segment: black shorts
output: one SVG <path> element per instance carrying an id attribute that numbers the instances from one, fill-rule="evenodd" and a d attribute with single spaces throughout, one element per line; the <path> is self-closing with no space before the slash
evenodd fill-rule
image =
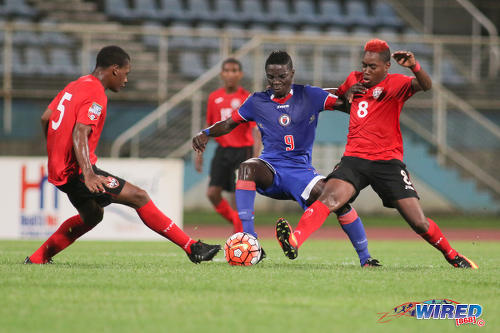
<path id="1" fill-rule="evenodd" d="M 351 198 L 350 202 L 354 201 L 361 190 L 370 185 L 382 200 L 384 207 L 394 208 L 393 201 L 401 199 L 411 197 L 419 198 L 414 186 L 411 182 L 409 173 L 404 163 L 396 159 L 384 161 L 373 161 L 361 158 L 348 156 L 344 156 L 331 173 L 327 176 L 327 180 L 331 178 L 336 178 L 352 183 L 357 193 Z"/>
<path id="2" fill-rule="evenodd" d="M 215 186 L 222 187 L 224 191 L 234 192 L 235 190 L 236 171 L 241 163 L 251 157 L 253 147 L 250 146 L 246 147 L 224 147 L 218 146 L 211 162 L 210 173 L 210 181 L 209 186 Z"/>
<path id="3" fill-rule="evenodd" d="M 120 194 L 126 182 L 126 181 L 98 168 L 94 164 L 93 169 L 96 174 L 104 176 L 108 178 L 108 183 L 105 187 L 105 193 L 92 193 L 85 185 L 82 174 L 71 179 L 65 184 L 57 186 L 60 190 L 66 193 L 73 206 L 78 209 L 80 207 L 89 200 L 95 200 L 102 208 L 112 203 L 112 198 Z"/>

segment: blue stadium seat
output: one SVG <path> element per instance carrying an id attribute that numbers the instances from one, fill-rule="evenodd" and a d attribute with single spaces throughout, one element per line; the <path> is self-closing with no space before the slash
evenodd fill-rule
<path id="1" fill-rule="evenodd" d="M 210 68 L 217 64 L 221 59 L 221 55 L 220 52 L 212 52 L 208 54 L 208 68 Z"/>
<path id="2" fill-rule="evenodd" d="M 145 23 L 144 23 L 142 27 L 143 32 L 148 33 L 152 33 L 150 34 L 146 34 L 142 35 L 142 40 L 145 45 L 152 48 L 158 48 L 160 43 L 160 36 L 159 34 L 162 30 L 162 25 L 159 23 L 150 21 Z"/>
<path id="3" fill-rule="evenodd" d="M 80 72 L 80 68 L 73 62 L 72 57 L 69 50 L 64 48 L 52 48 L 49 50 L 50 68 L 51 72 L 55 74 L 65 75 L 70 76 L 76 75 Z"/>
<path id="4" fill-rule="evenodd" d="M 40 40 L 43 45 L 53 45 L 70 46 L 74 43 L 73 39 L 63 33 L 53 30 L 55 31 L 43 31 L 40 36 Z M 54 28 L 57 26 L 57 22 L 47 20 L 40 22 L 40 27 L 50 27 Z"/>
<path id="5" fill-rule="evenodd" d="M 321 21 L 318 21 L 317 16 L 313 2 L 309 0 L 298 0 L 295 4 L 295 13 L 292 17 L 293 20 L 301 24 L 316 25 L 321 24 Z"/>
<path id="6" fill-rule="evenodd" d="M 244 38 L 234 37 L 233 35 L 244 33 L 246 32 L 246 28 L 245 30 L 241 25 L 232 23 L 231 24 L 227 24 L 224 29 L 224 33 L 225 32 L 231 36 L 231 41 L 233 50 L 234 49 L 238 49 L 248 41 L 248 39 Z"/>
<path id="7" fill-rule="evenodd" d="M 319 22 L 326 25 L 327 29 L 330 26 L 338 26 L 347 27 L 349 23 L 346 18 L 341 6 L 338 0 L 321 0 L 319 3 L 319 15 L 317 18 Z"/>
<path id="8" fill-rule="evenodd" d="M 161 0 L 161 7 L 158 12 L 160 17 L 167 22 L 180 22 L 188 20 L 185 14 L 185 11 L 182 5 L 182 0 Z"/>
<path id="9" fill-rule="evenodd" d="M 391 27 L 397 29 L 401 29 L 404 25 L 403 21 L 398 17 L 391 5 L 384 1 L 379 0 L 374 3 L 374 14 L 375 20 L 377 25 L 382 26 Z"/>
<path id="10" fill-rule="evenodd" d="M 264 11 L 261 4 L 260 0 L 246 0 L 241 2 L 242 7 L 241 20 L 247 23 L 258 24 L 267 24 L 271 21 L 268 16 Z"/>
<path id="11" fill-rule="evenodd" d="M 374 17 L 369 14 L 367 6 L 364 2 L 359 1 L 355 0 L 351 0 L 346 3 L 346 19 L 348 24 L 353 27 L 358 27 L 360 26 L 372 28 L 375 27 L 376 23 L 377 23 Z"/>
<path id="12" fill-rule="evenodd" d="M 4 4 L 2 10 L 4 15 L 9 16 L 19 16 L 31 18 L 35 17 L 39 13 L 35 9 L 26 4 L 25 0 L 4 0 Z"/>
<path id="13" fill-rule="evenodd" d="M 12 71 L 14 75 L 22 75 L 27 73 L 25 66 L 25 63 L 23 59 L 23 53 L 21 49 L 17 48 L 13 48 L 12 53 L 12 57 L 11 61 L 12 67 Z"/>
<path id="14" fill-rule="evenodd" d="M 305 35 L 312 36 L 318 36 L 322 34 L 323 33 L 320 26 L 316 25 L 304 25 L 299 32 Z"/>
<path id="15" fill-rule="evenodd" d="M 41 41 L 36 32 L 30 31 L 29 31 L 18 30 L 14 32 L 13 37 L 13 43 L 16 45 L 40 45 Z"/>
<path id="16" fill-rule="evenodd" d="M 195 41 L 191 35 L 173 35 L 170 39 L 168 45 L 175 49 L 192 49 L 197 47 Z M 185 23 L 175 22 L 169 27 L 169 31 L 173 32 L 182 33 L 186 33 L 188 34 L 193 32 L 192 27 Z"/>
<path id="17" fill-rule="evenodd" d="M 215 0 L 215 9 L 213 13 L 214 18 L 219 22 L 241 22 L 242 19 L 241 14 L 237 9 L 236 0 Z"/>
<path id="18" fill-rule="evenodd" d="M 205 0 L 188 0 L 188 9 L 185 13 L 186 17 L 194 23 L 203 22 L 215 22 L 216 20 L 209 5 L 209 2 Z"/>
<path id="19" fill-rule="evenodd" d="M 270 21 L 276 24 L 284 23 L 287 24 L 291 24 L 296 23 L 292 17 L 292 13 L 288 5 L 287 1 L 283 0 L 274 0 L 268 2 L 268 10 L 269 14 L 268 17 Z"/>
<path id="20" fill-rule="evenodd" d="M 205 67 L 202 60 L 201 55 L 197 52 L 187 51 L 180 53 L 180 72 L 187 77 L 191 79 L 197 78 L 199 76 L 205 71 Z"/>
<path id="21" fill-rule="evenodd" d="M 456 67 L 452 62 L 445 60 L 442 63 L 442 75 L 443 83 L 450 85 L 456 86 L 457 85 L 463 85 L 467 82 L 466 81 L 462 75 L 461 76 L 456 68 Z"/>
<path id="22" fill-rule="evenodd" d="M 135 0 L 134 3 L 133 15 L 142 19 L 147 20 L 158 20 L 162 19 L 162 15 L 159 11 L 155 0 Z"/>
<path id="23" fill-rule="evenodd" d="M 277 25 L 276 26 L 274 32 L 282 36 L 292 36 L 296 34 L 296 30 L 294 26 L 289 24 L 279 24 Z"/>
<path id="24" fill-rule="evenodd" d="M 48 64 L 47 60 L 44 53 L 42 49 L 34 47 L 28 47 L 25 51 L 26 60 L 25 69 L 27 74 L 41 74 L 43 75 L 51 73 Z"/>
<path id="25" fill-rule="evenodd" d="M 221 46 L 220 39 L 217 37 L 211 37 L 207 36 L 205 37 L 199 37 L 195 38 L 195 44 L 198 48 L 205 49 L 219 49 Z M 209 23 L 202 23 L 197 26 L 197 31 L 201 33 L 205 32 L 206 33 L 218 33 L 219 29 L 214 25 Z"/>
<path id="26" fill-rule="evenodd" d="M 136 19 L 136 17 L 132 10 L 129 7 L 127 1 L 123 0 L 105 0 L 104 6 L 106 15 L 112 18 L 120 20 L 128 21 Z"/>

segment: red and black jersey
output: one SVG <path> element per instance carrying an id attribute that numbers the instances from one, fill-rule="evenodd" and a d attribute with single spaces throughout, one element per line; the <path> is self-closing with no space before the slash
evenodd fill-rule
<path id="1" fill-rule="evenodd" d="M 92 130 L 88 138 L 89 155 L 91 164 L 95 164 L 97 160 L 95 152 L 103 127 L 105 121 L 107 100 L 104 87 L 98 79 L 92 75 L 88 75 L 79 78 L 79 79 L 70 83 L 53 99 L 48 108 L 53 111 L 49 120 L 47 138 L 48 166 L 48 180 L 55 185 L 61 185 L 66 183 L 69 177 L 79 173 L 79 166 L 74 153 L 72 135 L 76 122 L 91 126 Z"/>
<path id="2" fill-rule="evenodd" d="M 242 103 L 246 100 L 250 93 L 241 87 L 240 86 L 236 92 L 230 94 L 226 93 L 225 88 L 221 88 L 211 93 L 208 98 L 206 121 L 208 126 L 210 126 L 217 122 L 231 117 L 232 112 L 239 108 Z M 223 147 L 239 147 L 252 146 L 254 143 L 252 132 L 252 127 L 256 126 L 254 122 L 249 123 L 244 123 L 240 124 L 228 134 L 215 138 L 219 145 Z"/>
<path id="3" fill-rule="evenodd" d="M 403 143 L 399 119 L 402 108 L 406 100 L 414 94 L 412 83 L 413 77 L 397 74 L 389 74 L 378 84 L 369 88 L 365 94 L 354 97 L 351 108 L 348 137 L 344 155 L 358 157 L 370 160 L 387 160 L 394 159 L 403 160 Z M 362 72 L 351 72 L 344 83 L 338 88 L 337 95 L 342 97 L 352 85 L 362 81 L 363 76 Z"/>

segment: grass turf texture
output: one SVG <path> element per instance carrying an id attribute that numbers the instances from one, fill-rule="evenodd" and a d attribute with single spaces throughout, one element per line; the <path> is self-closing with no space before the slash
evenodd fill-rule
<path id="1" fill-rule="evenodd" d="M 499 217 L 494 215 L 436 215 L 430 214 L 427 216 L 431 218 L 442 228 L 500 228 L 500 224 Z M 213 210 L 209 211 L 196 211 L 184 211 L 184 225 L 228 225 L 228 222 L 215 212 Z M 407 224 L 399 214 L 378 216 L 360 214 L 365 227 L 396 227 L 409 228 Z M 285 217 L 293 226 L 297 225 L 303 213 L 297 211 L 287 212 L 287 214 L 261 211 L 256 211 L 255 216 L 255 223 L 258 225 L 270 225 L 274 226 L 279 217 Z M 325 225 L 338 226 L 336 218 L 331 216 L 326 220 Z"/>
<path id="2" fill-rule="evenodd" d="M 254 267 L 232 267 L 226 264 L 220 252 L 214 262 L 194 266 L 180 249 L 168 242 L 77 242 L 54 258 L 54 265 L 21 265 L 23 259 L 40 245 L 40 241 L 0 241 L 0 332 L 266 332 L 420 332 L 424 331 L 451 332 L 478 329 L 482 332 L 499 331 L 500 283 L 500 242 L 453 242 L 454 246 L 479 264 L 478 271 L 455 269 L 448 265 L 439 253 L 423 241 L 401 242 L 370 241 L 371 253 L 385 265 L 379 269 L 361 269 L 351 245 L 343 241 L 310 241 L 301 248 L 298 259 L 294 261 L 285 258 L 276 241 L 262 241 L 269 258 Z M 447 298 L 464 303 L 482 304 L 485 327 L 455 327 L 454 320 L 419 320 L 403 317 L 384 324 L 376 323 L 381 314 L 405 302 Z M 214 240 L 222 244 L 222 239 Z"/>

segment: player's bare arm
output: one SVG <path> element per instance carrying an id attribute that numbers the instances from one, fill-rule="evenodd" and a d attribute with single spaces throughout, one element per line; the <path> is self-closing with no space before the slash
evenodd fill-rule
<path id="1" fill-rule="evenodd" d="M 206 129 L 200 132 L 193 138 L 192 142 L 192 146 L 195 151 L 201 153 L 204 151 L 209 138 L 210 137 L 218 137 L 230 133 L 234 128 L 238 126 L 238 123 L 231 118 L 226 119 L 226 120 L 218 122 Z"/>
<path id="2" fill-rule="evenodd" d="M 351 103 L 356 96 L 365 94 L 368 88 L 361 83 L 362 82 L 358 82 L 356 83 L 350 87 L 344 95 L 345 100 Z"/>
<path id="3" fill-rule="evenodd" d="M 432 86 L 432 81 L 430 77 L 426 71 L 420 67 L 420 65 L 417 61 L 413 53 L 409 51 L 397 51 L 392 54 L 392 56 L 400 66 L 406 67 L 412 70 L 416 78 L 412 80 L 412 87 L 415 92 L 422 90 L 425 91 L 430 90 Z"/>
<path id="4" fill-rule="evenodd" d="M 43 132 L 46 138 L 47 138 L 48 126 L 50 119 L 51 113 L 52 115 L 52 110 L 48 108 L 44 111 L 44 112 L 41 117 L 41 123 Z"/>
<path id="5" fill-rule="evenodd" d="M 91 126 L 80 123 L 77 122 L 73 130 L 73 136 L 72 134 L 73 142 L 74 152 L 84 177 L 85 184 L 92 193 L 104 192 L 105 190 L 104 185 L 108 182 L 104 176 L 96 175 L 93 170 L 90 160 L 90 156 L 88 142 L 88 137 L 92 130 Z"/>

